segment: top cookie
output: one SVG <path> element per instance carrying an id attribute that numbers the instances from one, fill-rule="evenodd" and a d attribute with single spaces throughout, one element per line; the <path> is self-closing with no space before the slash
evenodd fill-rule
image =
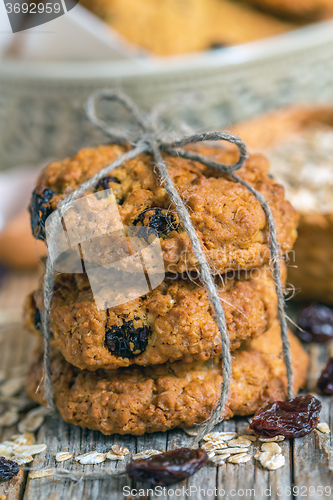
<path id="1" fill-rule="evenodd" d="M 270 256 L 268 243 L 269 237 L 266 217 L 260 204 L 247 189 L 214 169 L 210 169 L 199 163 L 165 155 L 171 177 L 189 210 L 190 216 L 213 273 L 217 274 L 240 269 L 249 270 L 267 263 Z M 197 264 L 189 239 L 180 222 L 174 206 L 154 171 L 154 163 L 151 157 L 142 155 L 115 169 L 109 177 L 103 179 L 96 187 L 96 191 L 112 189 L 118 205 L 119 219 L 124 226 L 151 227 L 158 233 L 166 272 L 179 273 L 196 270 Z M 43 239 L 45 221 L 62 199 L 83 182 L 114 161 L 117 157 L 125 152 L 125 148 L 115 145 L 108 145 L 90 149 L 83 149 L 74 156 L 59 162 L 54 162 L 44 169 L 40 176 L 30 204 L 32 228 L 35 237 Z M 262 155 L 252 154 L 238 173 L 266 198 L 274 217 L 281 253 L 285 255 L 292 247 L 297 235 L 296 229 L 298 216 L 294 209 L 284 198 L 284 188 L 268 175 L 269 163 Z M 114 247 L 108 238 L 93 238 L 85 246 L 85 260 L 105 266 L 114 261 Z M 95 236 L 114 228 L 109 218 L 110 213 L 106 209 L 101 216 L 78 218 L 78 232 L 89 232 Z M 200 146 L 195 148 L 201 153 L 223 163 L 232 164 L 237 160 L 237 153 L 231 150 Z"/>

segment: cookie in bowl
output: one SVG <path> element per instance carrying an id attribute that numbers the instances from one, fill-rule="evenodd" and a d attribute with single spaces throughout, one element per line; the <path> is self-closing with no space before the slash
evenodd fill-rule
<path id="1" fill-rule="evenodd" d="M 137 46 L 159 56 L 165 56 L 205 50 L 218 47 L 244 43 L 284 33 L 293 28 L 293 24 L 284 20 L 278 19 L 269 14 L 261 12 L 244 3 L 230 0 L 188 0 L 184 2 L 176 0 L 104 0 L 81 0 L 81 4 L 108 24 L 128 41 Z"/>

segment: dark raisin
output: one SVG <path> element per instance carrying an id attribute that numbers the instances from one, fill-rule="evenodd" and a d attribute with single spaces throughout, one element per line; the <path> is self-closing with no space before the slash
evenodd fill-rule
<path id="1" fill-rule="evenodd" d="M 157 208 L 148 208 L 141 212 L 134 220 L 132 225 L 138 225 L 147 226 L 151 228 L 156 231 L 159 236 L 166 235 L 175 230 L 177 230 L 179 223 L 176 215 L 165 209 Z"/>
<path id="2" fill-rule="evenodd" d="M 278 435 L 282 435 L 288 438 L 299 437 L 303 436 L 311 432 L 317 425 L 319 421 L 319 416 L 322 406 L 319 400 L 312 396 L 307 395 L 305 396 L 299 396 L 290 400 L 264 404 L 253 417 L 250 427 L 255 433 L 262 436 L 271 437 Z"/>
<path id="3" fill-rule="evenodd" d="M 217 50 L 223 48 L 227 47 L 225 46 L 227 45 L 220 42 L 215 42 L 210 45 L 210 50 Z"/>
<path id="4" fill-rule="evenodd" d="M 130 478 L 138 481 L 147 482 L 154 486 L 171 484 L 185 479 L 191 476 L 203 467 L 207 463 L 208 459 L 207 453 L 202 449 L 197 449 L 181 448 L 159 454 L 146 459 L 140 459 L 132 461 L 127 465 L 126 470 Z"/>
<path id="5" fill-rule="evenodd" d="M 106 329 L 105 343 L 107 348 L 111 351 L 111 353 L 119 356 L 131 358 L 135 357 L 145 351 L 148 343 L 148 337 L 151 331 L 147 326 L 136 328 L 134 326 L 133 321 L 123 322 L 122 326 L 114 326 Z"/>
<path id="6" fill-rule="evenodd" d="M 106 190 L 110 188 L 110 185 L 108 185 L 112 182 L 115 183 L 120 184 L 120 182 L 116 177 L 112 176 L 106 176 L 99 180 L 99 181 L 96 186 L 96 191 L 99 189 Z"/>
<path id="7" fill-rule="evenodd" d="M 323 370 L 319 379 L 317 383 L 317 387 L 325 394 L 329 395 L 333 395 L 333 357 L 330 357 L 327 363 L 327 364 Z"/>
<path id="8" fill-rule="evenodd" d="M 51 189 L 46 188 L 40 185 L 41 186 L 37 186 L 33 192 L 29 208 L 30 213 L 31 217 L 31 227 L 33 235 L 36 239 L 45 239 L 45 222 L 48 217 L 54 210 L 51 203 L 51 199 L 56 193 Z"/>
<path id="9" fill-rule="evenodd" d="M 41 318 L 40 309 L 36 307 L 34 313 L 34 325 L 35 329 L 40 331 L 41 329 Z"/>
<path id="10" fill-rule="evenodd" d="M 7 459 L 3 457 L 0 457 L 0 481 L 3 480 L 8 480 L 12 478 L 19 473 L 19 465 L 15 462 Z"/>
<path id="11" fill-rule="evenodd" d="M 302 309 L 298 319 L 298 325 L 303 331 L 296 330 L 297 335 L 303 342 L 309 342 L 324 343 L 333 338 L 333 310 L 323 305 L 314 303 Z"/>

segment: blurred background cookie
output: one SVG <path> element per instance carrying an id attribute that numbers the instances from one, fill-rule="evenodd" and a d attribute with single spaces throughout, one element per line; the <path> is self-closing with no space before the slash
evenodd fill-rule
<path id="1" fill-rule="evenodd" d="M 287 198 L 299 212 L 301 216 L 298 231 L 298 238 L 293 250 L 290 254 L 290 264 L 288 270 L 288 279 L 297 289 L 296 298 L 315 300 L 331 304 L 333 303 L 333 129 L 333 107 L 295 106 L 259 117 L 246 123 L 234 125 L 234 131 L 240 135 L 252 149 L 263 150 L 271 160 L 271 171 L 275 178 L 285 186 Z"/>

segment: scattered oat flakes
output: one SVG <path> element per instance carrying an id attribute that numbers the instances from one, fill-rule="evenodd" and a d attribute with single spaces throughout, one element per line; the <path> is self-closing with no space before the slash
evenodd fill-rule
<path id="1" fill-rule="evenodd" d="M 0 394 L 5 397 L 7 398 L 15 395 L 21 391 L 22 391 L 25 385 L 25 377 L 20 376 L 22 377 L 17 377 L 11 378 L 3 382 L 0 386 Z"/>
<path id="2" fill-rule="evenodd" d="M 264 442 L 280 442 L 285 440 L 285 436 L 281 435 L 278 435 L 271 438 L 269 438 L 259 437 L 259 441 Z"/>
<path id="3" fill-rule="evenodd" d="M 251 441 L 251 442 L 255 442 L 257 440 L 257 436 L 253 434 L 252 435 L 248 434 L 246 434 L 242 436 L 239 437 L 244 437 Z"/>
<path id="4" fill-rule="evenodd" d="M 271 458 L 266 461 L 265 467 L 270 470 L 275 470 L 281 467 L 285 464 L 285 457 L 281 454 L 277 454 L 272 456 L 271 457 Z"/>
<path id="5" fill-rule="evenodd" d="M 73 453 L 67 452 L 68 451 L 64 451 L 62 452 L 58 452 L 55 457 L 55 460 L 58 462 L 63 462 L 68 460 L 72 458 L 73 458 Z"/>
<path id="6" fill-rule="evenodd" d="M 228 463 L 230 463 L 239 464 L 248 462 L 251 458 L 251 455 L 247 453 L 239 453 L 241 454 L 234 455 L 227 459 Z"/>
<path id="7" fill-rule="evenodd" d="M 255 459 L 259 460 L 262 466 L 270 470 L 275 470 L 281 467 L 285 464 L 285 458 L 282 454 L 281 452 L 267 451 L 257 453 L 254 457 Z"/>
<path id="8" fill-rule="evenodd" d="M 233 455 L 241 453 L 248 453 L 248 451 L 249 451 L 247 447 L 237 447 L 239 448 L 233 447 L 231 447 L 224 450 L 222 451 L 228 453 L 231 455 Z"/>
<path id="9" fill-rule="evenodd" d="M 23 465 L 29 463 L 33 461 L 33 456 L 32 456 L 28 454 L 19 454 L 17 455 L 14 453 L 11 458 L 11 459 L 19 465 Z"/>
<path id="10" fill-rule="evenodd" d="M 203 444 L 202 447 L 206 452 L 211 451 L 223 449 L 227 447 L 227 445 L 225 442 L 217 440 L 213 441 L 208 441 Z"/>
<path id="11" fill-rule="evenodd" d="M 229 441 L 237 437 L 237 433 L 233 432 L 220 432 L 216 431 L 208 434 L 203 437 L 203 440 L 206 441 L 210 441 L 215 439 L 219 439 L 221 441 Z"/>
<path id="12" fill-rule="evenodd" d="M 221 465 L 225 464 L 225 459 L 230 455 L 227 455 L 227 457 L 221 456 L 215 456 L 211 458 L 210 457 L 210 462 L 216 465 Z"/>
<path id="13" fill-rule="evenodd" d="M 101 463 L 105 461 L 105 455 L 104 453 L 100 453 L 96 451 L 92 451 L 85 454 L 75 457 L 75 460 L 79 462 L 80 464 L 84 465 L 93 464 L 97 464 Z"/>
<path id="14" fill-rule="evenodd" d="M 161 454 L 163 452 L 156 450 L 152 449 L 148 449 L 148 450 L 143 451 L 133 455 L 132 459 L 134 460 L 139 459 L 143 459 L 148 458 L 155 455 Z"/>
<path id="15" fill-rule="evenodd" d="M 270 443 L 263 443 L 261 447 L 261 451 L 266 452 L 282 453 L 282 451 L 280 447 L 277 443 L 273 442 L 268 442 Z"/>
<path id="16" fill-rule="evenodd" d="M 123 455 L 116 454 L 111 451 L 110 451 L 105 454 L 105 458 L 110 460 L 113 461 L 121 460 L 125 460 L 125 456 Z"/>
<path id="17" fill-rule="evenodd" d="M 53 470 L 51 469 L 42 469 L 44 470 L 39 470 L 31 472 L 30 471 L 29 478 L 34 479 L 36 479 L 51 476 L 53 472 Z"/>
<path id="18" fill-rule="evenodd" d="M 247 447 L 251 446 L 252 442 L 244 436 L 241 436 L 237 438 L 229 441 L 228 444 L 228 446 L 233 447 Z"/>
<path id="19" fill-rule="evenodd" d="M 24 419 L 18 424 L 18 428 L 20 433 L 29 432 L 33 432 L 37 430 L 42 424 L 46 415 L 47 415 L 48 411 L 45 407 L 38 407 L 28 412 Z"/>
<path id="20" fill-rule="evenodd" d="M 34 434 L 30 432 L 25 432 L 27 433 L 21 434 L 12 435 L 12 439 L 15 444 L 24 445 L 31 445 L 35 444 L 35 438 Z"/>
<path id="21" fill-rule="evenodd" d="M 215 451 L 209 451 L 211 452 L 207 452 L 207 455 L 209 459 L 210 459 L 215 456 Z"/>
<path id="22" fill-rule="evenodd" d="M 125 456 L 129 454 L 129 451 L 127 447 L 124 447 L 117 444 L 116 444 L 112 446 L 112 451 L 114 454 L 119 455 Z"/>
<path id="23" fill-rule="evenodd" d="M 13 449 L 14 453 L 17 454 L 27 454 L 34 455 L 39 454 L 46 450 L 47 448 L 46 444 L 23 445 L 20 445 L 14 444 Z"/>
<path id="24" fill-rule="evenodd" d="M 216 454 L 216 457 L 221 457 L 221 459 L 225 461 L 225 460 L 231 456 L 231 454 L 227 452 L 223 452 Z"/>
<path id="25" fill-rule="evenodd" d="M 0 456 L 5 457 L 3 458 L 9 459 L 11 458 L 13 454 L 11 446 L 1 444 L 0 447 Z"/>
<path id="26" fill-rule="evenodd" d="M 331 433 L 330 432 L 330 429 L 327 423 L 325 422 L 321 422 L 317 425 L 316 429 L 322 433 L 327 434 Z"/>
<path id="27" fill-rule="evenodd" d="M 183 428 L 182 430 L 188 435 L 192 437 L 193 436 L 197 436 L 199 432 L 199 431 L 198 427 L 192 427 L 188 428 Z"/>
<path id="28" fill-rule="evenodd" d="M 17 396 L 10 397 L 8 398 L 4 398 L 5 402 L 12 407 L 17 409 L 17 411 L 22 411 L 30 407 L 31 407 L 32 403 L 31 399 L 29 399 L 25 393 L 24 393 Z"/>
<path id="29" fill-rule="evenodd" d="M 15 424 L 19 419 L 19 415 L 16 409 L 11 408 L 8 410 L 0 416 L 0 427 L 8 427 Z"/>

